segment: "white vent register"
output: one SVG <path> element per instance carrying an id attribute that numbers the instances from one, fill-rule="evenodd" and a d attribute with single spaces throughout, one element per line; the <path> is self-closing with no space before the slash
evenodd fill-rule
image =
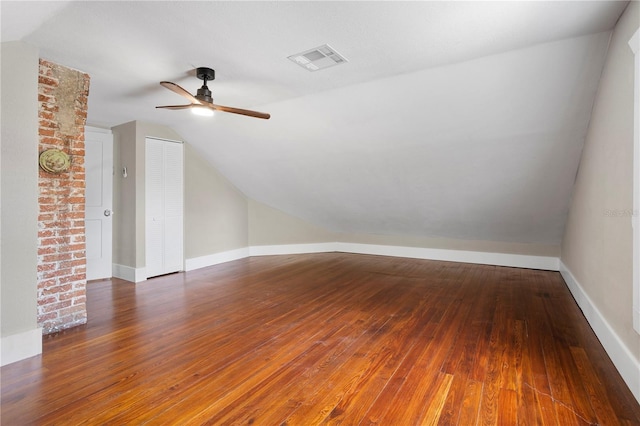
<path id="1" fill-rule="evenodd" d="M 347 59 L 341 55 L 328 45 L 327 44 L 296 54 L 290 56 L 287 58 L 309 71 L 315 71 L 342 64 L 347 62 Z"/>

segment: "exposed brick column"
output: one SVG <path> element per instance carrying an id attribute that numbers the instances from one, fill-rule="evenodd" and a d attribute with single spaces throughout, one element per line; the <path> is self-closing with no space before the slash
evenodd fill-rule
<path id="1" fill-rule="evenodd" d="M 39 133 L 40 137 L 39 152 L 55 147 L 71 157 L 71 165 L 68 171 L 56 174 L 39 169 L 39 194 L 38 307 L 38 323 L 46 334 L 86 323 L 86 264 L 84 212 L 85 208 L 84 127 L 86 123 L 89 82 L 89 75 L 40 59 L 38 88 L 39 92 Z"/>

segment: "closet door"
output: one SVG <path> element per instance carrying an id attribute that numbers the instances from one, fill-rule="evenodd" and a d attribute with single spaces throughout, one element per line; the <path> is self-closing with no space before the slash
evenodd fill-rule
<path id="1" fill-rule="evenodd" d="M 151 277 L 183 270 L 183 143 L 147 138 L 146 143 L 145 169 L 146 253 L 146 277 Z"/>

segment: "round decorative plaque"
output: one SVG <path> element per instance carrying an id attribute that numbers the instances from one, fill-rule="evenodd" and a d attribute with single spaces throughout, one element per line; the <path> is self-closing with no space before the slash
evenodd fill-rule
<path id="1" fill-rule="evenodd" d="M 52 173 L 60 173 L 64 172 L 68 170 L 70 166 L 70 159 L 69 155 L 62 151 L 58 149 L 49 149 L 42 152 L 39 157 L 39 163 L 42 169 L 47 172 Z"/>

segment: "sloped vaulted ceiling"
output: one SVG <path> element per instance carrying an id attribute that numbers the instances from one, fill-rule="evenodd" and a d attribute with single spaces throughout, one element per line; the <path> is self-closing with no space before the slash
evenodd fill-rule
<path id="1" fill-rule="evenodd" d="M 2 40 L 20 39 L 39 46 L 42 57 L 88 72 L 92 78 L 88 122 L 108 127 L 136 119 L 165 124 L 176 130 L 247 196 L 333 231 L 424 236 L 530 243 L 559 244 L 610 32 L 628 2 L 148 2 L 48 2 L 38 9 L 36 2 L 1 2 Z M 271 112 L 272 120 L 264 121 L 224 113 L 207 120 L 182 111 L 156 110 L 153 106 L 180 103 L 181 99 L 158 85 L 159 80 L 171 80 L 194 92 L 200 85 L 192 70 L 199 65 L 216 68 L 216 79 L 210 86 L 217 103 Z M 327 43 L 347 58 L 349 63 L 311 73 L 287 60 L 287 56 Z"/>

